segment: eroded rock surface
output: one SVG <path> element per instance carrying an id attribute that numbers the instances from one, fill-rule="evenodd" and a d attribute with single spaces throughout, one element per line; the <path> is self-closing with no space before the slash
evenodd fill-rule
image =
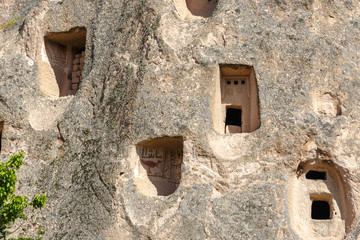
<path id="1" fill-rule="evenodd" d="M 86 1 L 64 0 L 0 0 L 0 24 L 7 23 L 15 16 L 21 19 L 13 26 L 0 31 L 0 122 L 4 123 L 1 133 L 1 160 L 5 161 L 14 152 L 24 150 L 27 160 L 19 175 L 19 193 L 30 195 L 36 192 L 47 193 L 46 209 L 31 216 L 20 229 L 25 229 L 25 236 L 33 236 L 37 230 L 32 223 L 41 224 L 46 232 L 43 239 L 330 239 L 357 239 L 360 231 L 359 211 L 360 207 L 360 106 L 359 102 L 360 82 L 360 4 L 359 0 L 337 1 L 264 1 L 226 0 L 198 1 L 174 0 L 94 0 Z M 251 69 L 251 73 L 231 73 L 229 90 L 237 92 L 234 96 L 246 94 L 252 106 L 244 110 L 243 101 L 231 100 L 231 119 L 226 125 L 227 110 L 221 101 L 223 81 L 220 66 L 237 66 L 241 69 Z M 62 46 L 52 53 L 52 63 L 46 64 L 45 40 L 69 32 L 86 28 L 86 40 L 56 39 Z M 313 217 L 312 207 L 322 205 L 327 212 L 321 220 Z M 329 179 L 311 179 L 305 178 L 309 171 L 325 172 Z M 51 91 L 44 90 L 42 83 L 50 83 Z M 54 68 L 65 83 L 60 86 Z M 255 119 L 250 122 L 242 117 L 247 114 Z M 67 88 L 63 95 L 59 92 L 63 85 Z M 155 143 L 156 139 L 166 139 Z"/>

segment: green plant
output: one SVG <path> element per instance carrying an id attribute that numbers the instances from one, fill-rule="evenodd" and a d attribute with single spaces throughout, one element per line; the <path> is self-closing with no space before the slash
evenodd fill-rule
<path id="1" fill-rule="evenodd" d="M 6 239 L 10 233 L 8 230 L 17 219 L 26 219 L 24 212 L 24 210 L 31 206 L 35 209 L 41 209 L 45 204 L 46 200 L 46 196 L 42 195 L 36 194 L 30 202 L 27 196 L 19 196 L 15 195 L 15 185 L 17 181 L 17 177 L 15 171 L 18 171 L 23 163 L 24 154 L 22 152 L 10 156 L 10 159 L 5 163 L 0 163 L 0 239 Z"/>
<path id="2" fill-rule="evenodd" d="M 24 18 L 19 18 L 14 14 L 16 13 L 12 13 L 13 18 L 8 22 L 0 25 L 0 30 L 10 29 L 15 26 L 18 22 L 19 22 Z"/>

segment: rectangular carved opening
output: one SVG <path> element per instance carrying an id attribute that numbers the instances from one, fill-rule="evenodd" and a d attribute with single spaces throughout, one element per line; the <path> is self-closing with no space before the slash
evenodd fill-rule
<path id="1" fill-rule="evenodd" d="M 241 133 L 242 117 L 242 110 L 240 109 L 228 107 L 226 112 L 225 127 L 225 133 Z"/>
<path id="2" fill-rule="evenodd" d="M 312 202 L 311 214 L 311 218 L 314 219 L 322 220 L 326 219 L 330 219 L 330 206 L 328 202 L 326 201 L 316 200 Z"/>
<path id="3" fill-rule="evenodd" d="M 309 171 L 308 171 L 306 175 L 306 179 L 319 180 L 326 180 L 326 172 L 322 171 L 315 171 L 311 170 Z"/>
<path id="4" fill-rule="evenodd" d="M 252 66 L 233 64 L 221 64 L 219 67 L 220 82 L 217 86 L 215 109 L 213 113 L 214 125 L 215 130 L 221 133 L 245 133 L 252 132 L 259 128 L 260 124 L 259 110 L 258 89 L 254 68 Z"/>
<path id="5" fill-rule="evenodd" d="M 53 96 L 61 96 L 74 95 L 77 91 L 82 80 L 82 75 L 84 66 L 86 38 L 86 29 L 78 27 L 66 32 L 49 33 L 44 38 L 44 48 L 41 52 L 40 71 L 40 82 L 42 90 Z"/>

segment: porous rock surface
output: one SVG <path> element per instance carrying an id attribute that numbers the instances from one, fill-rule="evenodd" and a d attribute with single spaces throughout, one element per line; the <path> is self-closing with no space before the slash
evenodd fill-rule
<path id="1" fill-rule="evenodd" d="M 360 100 L 360 2 L 356 0 L 339 1 L 335 0 L 253 0 L 220 0 L 212 16 L 207 18 L 192 16 L 181 0 L 0 0 L 0 24 L 9 21 L 14 13 L 23 19 L 15 26 L 0 32 L 0 120 L 5 122 L 2 138 L 1 160 L 5 161 L 13 153 L 24 149 L 27 158 L 19 174 L 19 193 L 30 195 L 38 192 L 47 194 L 47 204 L 43 210 L 32 215 L 22 227 L 30 237 L 36 230 L 32 223 L 42 224 L 46 232 L 43 239 L 312 239 L 297 232 L 297 221 L 306 223 L 294 211 L 297 199 L 292 198 L 292 181 L 301 175 L 300 162 L 321 161 L 329 162 L 340 175 L 348 205 L 341 218 L 349 220 L 346 230 L 335 237 L 324 237 L 320 239 L 358 239 L 360 228 L 359 214 L 360 202 Z M 254 67 L 258 84 L 261 127 L 252 133 L 224 134 L 213 131 L 214 100 L 219 64 L 240 64 Z M 52 32 L 64 32 L 76 27 L 85 27 L 87 31 L 85 65 L 80 88 L 75 96 L 51 98 L 42 91 L 39 84 L 38 51 L 45 34 Z M 140 192 L 135 184 L 133 153 L 136 143 L 164 136 L 184 138 L 184 148 L 181 182 L 176 191 L 168 196 L 149 196 Z"/>

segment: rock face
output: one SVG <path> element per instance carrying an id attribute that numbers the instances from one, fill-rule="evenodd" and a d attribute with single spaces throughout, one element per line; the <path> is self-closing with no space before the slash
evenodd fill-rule
<path id="1" fill-rule="evenodd" d="M 45 229 L 44 239 L 339 239 L 359 239 L 360 225 L 359 213 L 360 205 L 360 4 L 358 0 L 336 1 L 321 0 L 303 1 L 279 0 L 272 1 L 218 0 L 90 0 L 86 1 L 64 0 L 0 0 L 0 24 L 6 24 L 17 16 L 16 24 L 0 31 L 0 112 L 1 160 L 5 161 L 13 153 L 24 149 L 26 161 L 19 174 L 19 192 L 30 195 L 38 191 L 47 195 L 46 209 L 31 216 L 20 228 L 25 230 L 24 236 L 34 236 L 36 222 Z"/>

